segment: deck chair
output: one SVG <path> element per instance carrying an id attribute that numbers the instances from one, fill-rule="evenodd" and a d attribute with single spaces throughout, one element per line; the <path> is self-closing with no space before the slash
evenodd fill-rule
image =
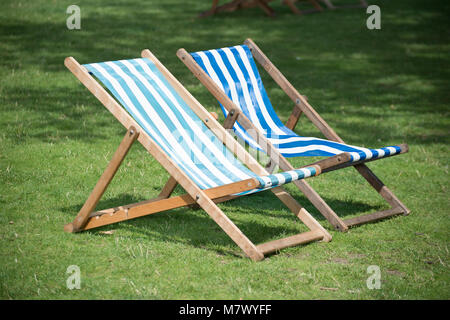
<path id="1" fill-rule="evenodd" d="M 233 0 L 224 4 L 219 5 L 219 0 L 212 0 L 212 8 L 199 14 L 199 17 L 206 17 L 222 12 L 233 12 L 239 9 L 244 8 L 249 8 L 257 6 L 263 10 L 268 16 L 273 17 L 275 14 L 274 10 L 267 3 L 273 0 Z"/>
<path id="2" fill-rule="evenodd" d="M 233 0 L 224 4 L 219 5 L 219 0 L 212 0 L 212 8 L 199 14 L 199 17 L 206 17 L 222 12 L 233 12 L 237 10 L 242 8 L 246 8 L 259 7 L 265 12 L 267 16 L 271 17 L 275 17 L 275 11 L 267 4 L 273 0 Z M 317 1 L 318 0 L 303 0 L 304 2 L 308 2 L 314 6 L 315 10 L 305 10 L 301 11 L 295 4 L 296 0 L 283 0 L 282 2 L 290 8 L 292 12 L 299 15 L 312 12 L 323 11 L 323 9 Z"/>
<path id="3" fill-rule="evenodd" d="M 337 6 L 334 5 L 331 0 L 321 0 L 327 7 L 329 9 L 346 8 L 367 8 L 368 6 L 367 1 L 365 0 L 359 0 L 359 4 L 348 4 Z"/>
<path id="4" fill-rule="evenodd" d="M 310 186 L 305 180 L 299 180 L 294 183 L 337 230 L 346 231 L 350 227 L 400 214 L 409 214 L 409 210 L 376 176 L 364 163 L 408 152 L 408 144 L 375 149 L 371 149 L 347 145 L 313 108 L 304 96 L 300 95 L 297 91 L 256 45 L 250 38 L 242 45 L 214 50 L 196 52 L 190 54 L 183 49 L 178 50 L 177 55 L 219 102 L 226 119 L 224 123 L 226 129 L 233 128 L 237 136 L 249 144 L 252 148 L 265 151 L 272 161 L 267 165 L 268 172 L 273 172 L 275 165 L 285 171 L 294 169 L 286 158 L 304 156 L 333 156 L 347 151 L 352 155 L 348 162 L 322 170 L 325 172 L 353 166 L 392 207 L 391 209 L 368 214 L 350 219 L 342 220 Z M 284 91 L 295 103 L 292 113 L 285 124 L 281 122 L 271 104 L 264 87 L 254 59 L 258 61 Z M 327 139 L 299 136 L 293 131 L 301 115 L 305 114 Z"/>
<path id="5" fill-rule="evenodd" d="M 278 174 L 269 174 L 172 75 L 149 50 L 144 50 L 141 58 L 136 59 L 104 62 L 81 65 L 72 57 L 65 58 L 65 65 L 113 115 L 127 130 L 126 134 L 101 177 L 75 219 L 63 228 L 68 232 L 77 232 L 185 206 L 199 205 L 245 253 L 249 257 L 254 260 L 261 260 L 265 255 L 287 247 L 318 240 L 331 241 L 331 235 L 281 187 L 285 183 L 317 175 L 330 164 L 319 162 L 312 165 Z M 254 245 L 221 210 L 215 203 L 269 189 L 311 230 L 296 235 L 258 245 Z M 131 146 L 137 139 L 171 176 L 158 197 L 149 200 L 99 211 L 94 210 Z M 179 184 L 187 193 L 180 196 L 170 197 L 174 189 Z M 347 161 L 350 154 L 334 158 L 337 163 Z"/>
<path id="6" fill-rule="evenodd" d="M 297 7 L 295 3 L 301 1 L 299 0 L 283 0 L 283 3 L 289 7 L 294 14 L 301 15 L 310 13 L 321 12 L 324 10 L 316 0 L 308 0 L 308 2 L 315 8 L 313 9 L 305 10 L 301 10 Z M 302 2 L 306 2 L 307 1 L 303 0 Z"/>

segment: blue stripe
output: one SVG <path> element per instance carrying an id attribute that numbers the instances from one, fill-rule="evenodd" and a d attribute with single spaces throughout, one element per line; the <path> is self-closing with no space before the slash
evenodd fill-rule
<path id="1" fill-rule="evenodd" d="M 265 89 L 264 85 L 251 52 L 247 45 L 242 45 L 242 49 L 243 48 L 249 61 L 254 74 L 258 84 L 258 89 L 260 92 L 267 110 L 274 123 L 282 130 L 287 134 L 296 134 L 285 126 L 276 114 Z M 259 104 L 254 105 L 260 110 Z M 238 59 L 242 60 L 240 54 Z M 261 116 L 262 119 L 262 113 Z"/>
<path id="2" fill-rule="evenodd" d="M 229 48 L 233 55 L 239 67 L 241 72 L 245 78 L 249 93 L 252 104 L 248 106 L 242 94 L 241 104 L 245 115 L 250 118 L 249 108 L 253 108 L 257 111 L 259 111 L 259 107 L 258 103 L 253 86 L 250 80 L 250 77 L 246 68 L 236 48 Z M 267 123 L 261 112 L 255 112 L 262 126 L 267 129 L 265 134 L 271 135 L 271 129 Z M 236 79 L 234 78 L 232 79 L 240 83 L 239 87 L 241 88 L 241 91 L 243 91 L 242 87 L 244 86 L 239 80 L 236 75 Z M 225 56 L 225 52 L 222 50 L 219 51 Z M 256 88 L 256 90 L 260 90 L 260 88 Z M 232 67 L 230 63 L 230 69 Z"/>
<path id="3" fill-rule="evenodd" d="M 231 91 L 223 74 L 221 70 L 217 65 L 216 61 L 210 52 L 205 52 L 205 54 L 212 65 L 215 64 L 216 66 L 215 71 L 218 77 L 220 78 L 226 93 L 228 97 L 232 98 Z M 240 125 L 239 121 L 236 121 L 233 128 L 237 136 L 244 141 L 245 141 L 254 148 L 262 151 L 259 146 L 255 144 L 247 137 L 243 136 L 240 132 L 245 132 L 245 129 Z M 203 61 L 199 55 L 193 52 L 192 56 L 200 66 L 204 69 L 207 74 L 211 77 L 206 68 Z M 227 118 L 228 112 L 223 105 L 219 102 L 222 111 L 225 117 Z M 239 128 L 241 130 L 235 130 Z"/>
<path id="4" fill-rule="evenodd" d="M 186 120 L 176 108 L 171 108 L 171 110 L 184 129 L 186 130 L 193 142 L 184 140 L 186 139 L 181 139 L 179 146 L 183 147 L 186 153 L 190 154 L 191 159 L 195 163 L 200 163 L 200 160 L 192 150 L 192 142 L 214 163 L 220 163 L 216 156 L 212 153 L 201 143 L 200 139 L 195 139 L 195 133 L 190 128 Z M 136 84 L 149 100 L 152 100 L 152 105 L 157 113 L 168 126 L 174 133 L 177 129 L 172 121 L 165 112 L 160 104 L 158 104 L 146 87 L 140 81 L 136 76 L 130 75 L 134 80 Z M 149 76 L 147 80 L 151 83 L 153 88 L 158 90 L 165 103 L 169 105 L 172 103 L 169 98 L 156 84 Z M 224 183 L 216 177 L 209 169 L 204 166 L 201 166 L 202 171 L 212 180 L 219 185 Z M 230 178 L 234 181 L 238 181 L 241 179 L 230 172 Z M 127 67 L 119 62 L 117 64 L 121 66 L 124 71 L 127 71 Z M 224 149 L 223 144 L 220 144 L 219 149 Z M 183 110 L 186 112 L 192 110 L 189 108 Z M 139 71 L 144 72 L 141 66 L 140 69 L 136 68 Z M 184 104 L 184 101 L 177 101 L 181 104 Z M 172 152 L 177 152 L 177 150 L 172 150 Z M 193 114 L 188 115 L 192 118 Z M 172 92 L 176 98 L 178 97 Z M 225 169 L 221 168 L 221 172 Z M 157 70 L 151 70 L 155 72 Z"/>
<path id="5" fill-rule="evenodd" d="M 141 127 L 145 128 L 146 125 L 150 126 L 154 131 L 159 132 L 158 128 L 152 120 L 143 110 L 142 105 L 137 100 L 135 96 L 130 89 L 123 78 L 118 75 L 110 66 L 105 63 L 99 63 L 99 65 L 105 69 L 117 81 L 118 81 L 121 87 L 126 93 L 128 97 L 138 111 L 140 116 L 144 119 L 145 123 L 141 121 L 137 115 L 130 109 L 122 98 L 107 79 L 91 65 L 86 65 L 84 66 L 105 84 L 105 85 L 121 103 Z M 154 141 L 169 154 L 176 156 L 178 154 L 166 147 L 171 145 L 162 134 L 159 139 L 163 140 L 164 144 L 160 144 L 156 138 Z M 200 185 L 204 188 L 210 188 L 211 186 L 204 181 L 195 176 L 190 177 L 199 185 Z M 186 163 L 177 158 L 173 159 L 187 172 L 191 172 L 190 168 L 186 167 Z M 147 98 L 154 108 L 157 104 L 156 101 L 150 94 Z M 173 128 L 170 123 L 166 123 L 166 125 Z M 146 132 L 151 136 L 152 136 L 150 132 Z"/>
<path id="6" fill-rule="evenodd" d="M 232 98 L 231 90 L 229 86 L 228 87 L 228 82 L 224 76 L 221 69 L 218 66 L 216 61 L 214 57 L 211 53 L 206 51 L 204 53 L 215 72 L 221 83 L 228 97 Z M 253 148 L 262 151 L 262 149 L 255 143 L 254 143 L 252 138 L 240 133 L 245 133 L 245 129 L 240 125 L 239 121 L 236 121 L 233 127 L 234 131 L 238 137 L 247 143 Z M 205 66 L 203 60 L 199 55 L 194 53 L 193 56 L 210 77 L 211 76 Z M 219 101 L 219 104 L 225 117 L 228 115 L 228 112 Z"/>

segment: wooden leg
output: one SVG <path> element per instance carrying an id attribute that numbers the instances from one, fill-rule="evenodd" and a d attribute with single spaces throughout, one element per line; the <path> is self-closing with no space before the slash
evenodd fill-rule
<path id="1" fill-rule="evenodd" d="M 285 125 L 288 128 L 292 130 L 296 127 L 302 113 L 301 109 L 299 108 L 297 102 L 294 106 L 293 110 Z M 305 100 L 307 100 L 307 96 L 303 96 Z"/>
<path id="2" fill-rule="evenodd" d="M 337 7 L 332 4 L 331 0 L 322 0 L 328 8 L 333 10 L 339 8 L 366 8 L 368 7 L 368 3 L 364 0 L 360 0 L 360 4 L 352 4 L 339 6 Z"/>
<path id="3" fill-rule="evenodd" d="M 296 127 L 297 124 L 302 113 L 302 111 L 297 107 L 299 106 L 295 105 L 291 114 L 288 119 L 286 123 L 286 127 L 292 130 Z"/>
<path id="4" fill-rule="evenodd" d="M 223 124 L 223 127 L 226 129 L 232 129 L 240 113 L 234 109 L 230 110 Z"/>
<path id="5" fill-rule="evenodd" d="M 301 220 L 311 231 L 317 231 L 321 232 L 323 236 L 323 240 L 327 242 L 331 240 L 331 236 L 305 209 L 288 193 L 281 187 L 277 187 L 270 190 Z"/>
<path id="6" fill-rule="evenodd" d="M 254 260 L 259 260 L 263 258 L 265 254 L 267 254 L 286 248 L 318 240 L 321 240 L 327 242 L 331 241 L 332 237 L 294 198 L 281 187 L 271 188 L 271 191 L 311 230 L 296 235 L 260 244 L 255 247 L 253 245 L 247 238 L 243 239 L 239 235 L 236 242 L 246 253 L 250 257 Z M 223 198 L 219 198 L 212 200 L 216 203 L 231 199 L 228 196 Z M 234 229 L 231 225 L 230 229 Z"/>
<path id="7" fill-rule="evenodd" d="M 364 164 L 360 164 L 355 166 L 355 168 L 369 183 L 393 208 L 397 208 L 397 207 L 401 208 L 404 215 L 410 214 L 410 210 L 394 195 L 392 191 L 388 189 L 376 175 Z"/>
<path id="8" fill-rule="evenodd" d="M 308 2 L 312 4 L 314 6 L 316 10 L 313 10 L 315 11 L 310 10 L 303 12 L 296 7 L 295 2 L 298 0 L 284 0 L 283 2 L 289 7 L 294 14 L 301 15 L 304 13 L 310 13 L 319 11 L 323 11 L 323 8 L 318 4 L 316 0 L 308 0 Z"/>
<path id="9" fill-rule="evenodd" d="M 348 230 L 349 227 L 365 223 L 382 219 L 394 215 L 402 213 L 406 215 L 410 213 L 410 211 L 376 176 L 364 163 L 353 166 L 369 183 L 392 207 L 392 209 L 384 211 L 377 212 L 346 220 L 342 220 L 327 204 L 305 180 L 298 180 L 293 183 L 300 189 L 311 202 L 327 219 L 337 230 L 344 231 Z"/>
<path id="10" fill-rule="evenodd" d="M 271 160 L 266 164 L 265 168 L 268 173 L 272 174 L 278 166 L 276 162 Z"/>
<path id="11" fill-rule="evenodd" d="M 234 224 L 217 206 L 210 198 L 200 198 L 196 201 L 230 237 L 252 260 L 257 261 L 262 260 L 266 254 L 288 247 L 317 240 L 331 241 L 332 237 L 322 226 L 281 187 L 276 187 L 271 189 L 274 194 L 308 227 L 311 231 L 306 232 L 285 238 L 272 241 L 255 246 Z"/>
<path id="12" fill-rule="evenodd" d="M 323 11 L 323 9 L 316 0 L 307 0 L 319 11 Z"/>
<path id="13" fill-rule="evenodd" d="M 217 8 L 219 0 L 213 0 L 212 2 L 212 6 L 210 11 L 211 13 L 211 15 L 216 13 Z"/>
<path id="14" fill-rule="evenodd" d="M 264 255 L 241 231 L 222 211 L 211 199 L 204 197 L 200 197 L 197 201 L 201 208 L 205 210 L 207 213 L 222 229 L 245 253 L 248 257 L 255 261 L 263 260 Z"/>
<path id="15" fill-rule="evenodd" d="M 274 17 L 275 15 L 275 11 L 269 6 L 265 0 L 255 0 L 258 6 L 270 17 Z"/>
<path id="16" fill-rule="evenodd" d="M 215 14 L 217 10 L 217 7 L 219 0 L 213 0 L 212 2 L 212 6 L 210 10 L 207 10 L 201 13 L 200 13 L 198 17 L 206 17 L 211 16 Z"/>
<path id="17" fill-rule="evenodd" d="M 293 183 L 300 189 L 300 190 L 308 199 L 320 212 L 337 230 L 342 231 L 346 231 L 349 229 L 343 221 L 335 212 L 320 196 L 305 180 L 298 180 Z"/>
<path id="18" fill-rule="evenodd" d="M 302 13 L 296 6 L 294 2 L 296 1 L 294 0 L 284 0 L 284 2 L 291 10 L 294 14 L 298 15 L 302 15 Z"/>
<path id="19" fill-rule="evenodd" d="M 105 191 L 132 145 L 136 140 L 139 134 L 135 127 L 130 127 L 126 134 L 101 177 L 75 219 L 72 223 L 65 226 L 64 230 L 68 232 L 75 232 L 83 228 L 89 218 L 89 214 L 94 210 L 98 202 Z"/>
<path id="20" fill-rule="evenodd" d="M 232 12 L 237 10 L 240 6 L 243 0 L 234 0 L 219 6 L 218 4 L 219 0 L 213 0 L 212 6 L 210 10 L 205 11 L 199 14 L 199 17 L 207 17 L 215 14 L 221 12 Z"/>
<path id="21" fill-rule="evenodd" d="M 170 195 L 171 195 L 178 184 L 178 183 L 175 178 L 171 177 L 170 177 L 168 181 L 164 187 L 163 188 L 158 197 L 158 198 L 162 199 L 170 197 Z"/>
<path id="22" fill-rule="evenodd" d="M 331 0 L 322 0 L 328 8 L 334 10 L 332 9 L 336 9 L 336 8 L 331 2 Z"/>

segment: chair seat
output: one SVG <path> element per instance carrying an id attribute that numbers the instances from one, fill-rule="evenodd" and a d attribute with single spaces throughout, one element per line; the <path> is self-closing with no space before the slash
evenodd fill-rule
<path id="1" fill-rule="evenodd" d="M 314 137 L 304 137 L 296 135 L 282 135 L 280 136 L 267 136 L 276 149 L 277 148 L 283 156 L 287 157 L 308 156 L 333 156 L 345 152 L 349 152 L 351 156 L 351 162 L 381 158 L 401 153 L 401 148 L 397 146 L 391 146 L 374 149 L 355 146 L 340 143 Z"/>

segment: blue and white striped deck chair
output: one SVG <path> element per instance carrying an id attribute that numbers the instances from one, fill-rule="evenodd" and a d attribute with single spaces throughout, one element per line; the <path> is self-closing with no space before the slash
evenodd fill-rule
<path id="1" fill-rule="evenodd" d="M 69 232 L 81 231 L 188 205 L 199 204 L 214 220 L 251 259 L 260 260 L 268 253 L 290 246 L 317 240 L 329 241 L 332 237 L 317 221 L 288 194 L 280 186 L 286 183 L 316 175 L 326 168 L 326 164 L 317 164 L 277 174 L 270 174 L 253 159 L 212 116 L 189 93 L 148 50 L 143 50 L 143 58 L 95 63 L 80 65 L 72 56 L 66 59 L 65 64 L 74 74 L 128 130 L 116 153 L 85 204 L 73 222 L 65 226 L 65 230 Z M 224 201 L 234 197 L 262 191 L 271 189 L 305 224 L 311 230 L 284 239 L 267 242 L 256 246 L 249 240 L 217 206 L 215 202 Z M 132 144 L 137 139 L 147 149 L 168 172 L 171 177 L 159 196 L 151 200 L 110 209 L 92 212 Z M 188 194 L 175 197 L 169 197 L 177 184 L 181 185 Z"/>
<path id="2" fill-rule="evenodd" d="M 262 52 L 251 39 L 247 39 L 243 45 L 218 49 L 188 53 L 183 49 L 178 50 L 177 55 L 214 96 L 218 99 L 225 117 L 232 119 L 234 132 L 254 149 L 262 150 L 275 156 L 272 165 L 268 167 L 269 172 L 274 169 L 274 164 L 279 166 L 282 170 L 290 170 L 294 167 L 285 159 L 291 157 L 321 156 L 328 157 L 347 152 L 351 155 L 348 162 L 330 167 L 323 171 L 329 171 L 353 165 L 369 182 L 391 205 L 391 209 L 370 214 L 346 220 L 342 220 L 305 181 L 294 182 L 324 216 L 339 230 L 344 231 L 353 226 L 402 213 L 407 215 L 409 211 L 395 196 L 363 163 L 399 154 L 409 151 L 406 144 L 375 149 L 360 147 L 346 144 L 296 90 Z M 294 109 L 286 124 L 279 119 L 270 101 L 257 68 L 254 58 L 259 62 L 295 103 Z M 327 139 L 301 136 L 293 131 L 302 112 L 314 123 Z"/>

